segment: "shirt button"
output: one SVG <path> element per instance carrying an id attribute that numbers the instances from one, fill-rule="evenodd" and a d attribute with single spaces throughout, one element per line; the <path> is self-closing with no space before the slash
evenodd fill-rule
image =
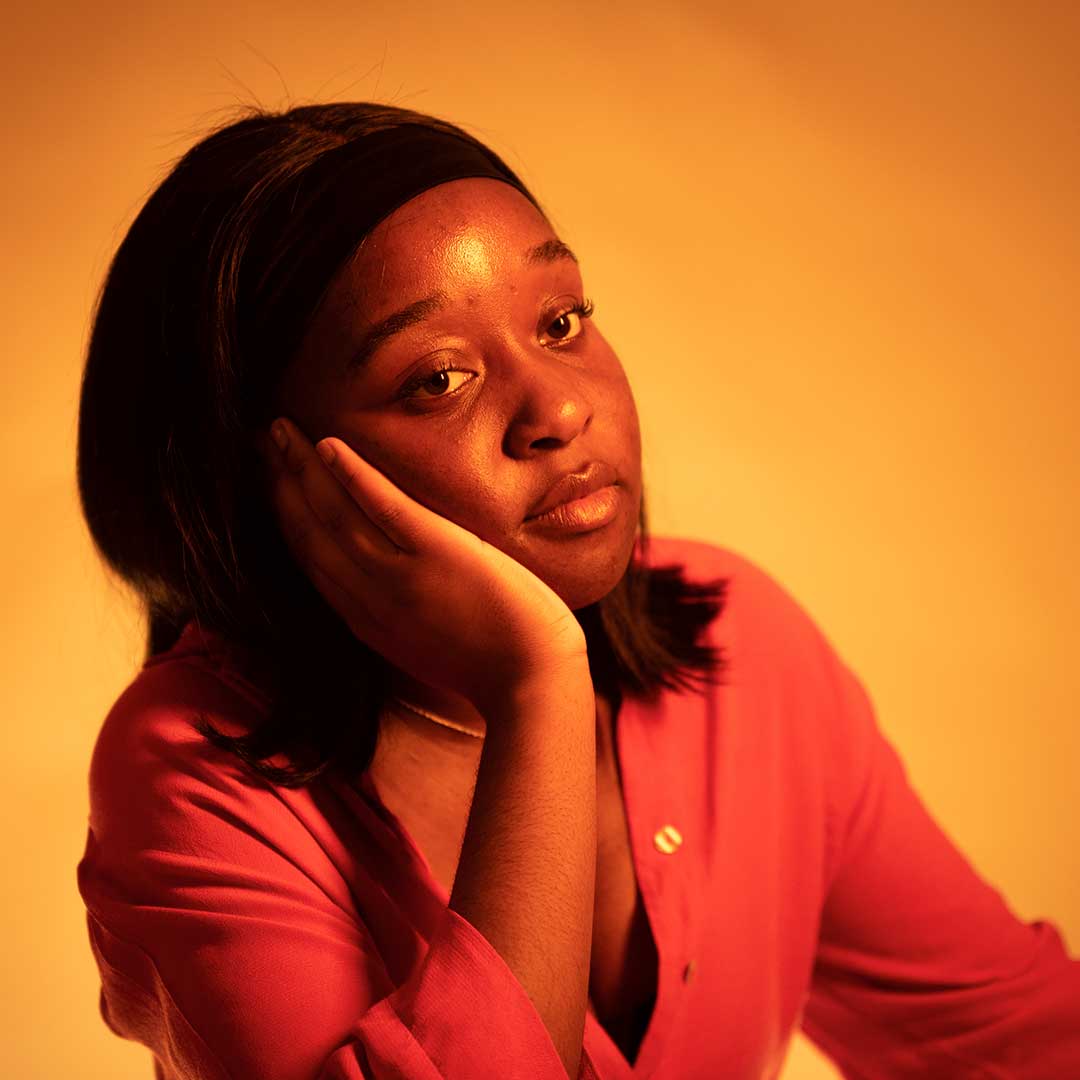
<path id="1" fill-rule="evenodd" d="M 695 973 L 695 962 L 691 959 L 686 965 L 683 972 L 683 979 L 684 983 L 690 983 Z"/>
<path id="2" fill-rule="evenodd" d="M 654 845 L 659 852 L 666 854 L 671 854 L 678 850 L 683 842 L 683 838 L 677 829 L 672 825 L 665 825 L 654 834 Z"/>

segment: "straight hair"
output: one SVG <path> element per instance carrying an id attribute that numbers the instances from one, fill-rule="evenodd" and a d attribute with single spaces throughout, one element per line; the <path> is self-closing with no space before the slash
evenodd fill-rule
<path id="1" fill-rule="evenodd" d="M 290 208 L 310 171 L 331 151 L 401 124 L 420 125 L 474 142 L 514 175 L 489 148 L 457 126 L 422 113 L 375 103 L 330 103 L 273 112 L 250 106 L 185 152 L 142 207 L 112 260 L 97 300 L 81 386 L 77 446 L 77 479 L 81 508 L 97 552 L 110 571 L 131 589 L 146 619 L 146 660 L 169 649 L 191 619 L 258 655 L 271 705 L 258 727 L 243 736 L 225 735 L 201 715 L 193 720 L 198 731 L 274 785 L 302 788 L 329 768 L 355 775 L 371 765 L 389 685 L 389 664 L 355 636 L 292 559 L 262 486 L 255 434 L 269 427 L 274 392 L 332 279 L 363 237 L 328 243 L 286 230 Z M 653 698 L 663 690 L 687 691 L 723 681 L 729 664 L 722 651 L 698 640 L 724 606 L 728 581 L 689 582 L 681 565 L 646 567 L 649 541 L 643 496 L 636 550 L 618 584 L 600 601 L 574 612 L 585 634 L 596 692 Z M 305 280 L 289 276 L 304 243 Z M 271 277 L 277 282 L 272 298 L 259 289 Z M 290 760 L 286 768 L 268 763 L 278 753 Z"/>

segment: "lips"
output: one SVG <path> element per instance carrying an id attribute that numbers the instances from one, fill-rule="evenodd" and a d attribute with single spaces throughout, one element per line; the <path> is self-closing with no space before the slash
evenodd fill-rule
<path id="1" fill-rule="evenodd" d="M 582 498 L 617 482 L 617 475 L 614 467 L 606 463 L 593 461 L 585 468 L 577 472 L 566 474 L 556 480 L 529 512 L 525 520 L 530 520 L 566 502 Z"/>

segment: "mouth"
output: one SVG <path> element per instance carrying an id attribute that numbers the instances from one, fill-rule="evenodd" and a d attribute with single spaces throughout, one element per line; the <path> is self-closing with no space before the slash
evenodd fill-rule
<path id="1" fill-rule="evenodd" d="M 621 496 L 617 484 L 607 484 L 585 495 L 562 502 L 540 514 L 526 518 L 526 523 L 547 531 L 577 533 L 592 531 L 610 523 L 617 515 Z"/>
<path id="2" fill-rule="evenodd" d="M 584 500 L 608 487 L 614 487 L 618 481 L 616 470 L 606 462 L 594 461 L 575 472 L 567 473 L 556 479 L 530 509 L 525 521 L 539 520 L 562 505 Z"/>

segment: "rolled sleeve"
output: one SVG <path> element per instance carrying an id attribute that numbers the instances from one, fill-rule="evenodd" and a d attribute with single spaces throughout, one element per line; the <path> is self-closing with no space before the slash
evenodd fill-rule
<path id="1" fill-rule="evenodd" d="M 120 737 L 114 723 L 100 740 L 92 767 L 90 830 L 77 872 L 92 948 L 101 975 L 101 1014 L 114 1033 L 149 1047 L 162 1080 L 391 1080 L 506 1078 L 565 1080 L 566 1072 L 548 1032 L 523 987 L 486 937 L 450 907 L 424 948 L 413 926 L 385 893 L 378 866 L 362 882 L 334 879 L 321 846 L 273 789 L 172 717 Z M 581 1077 L 593 1077 L 591 1062 L 583 1052 Z"/>
<path id="2" fill-rule="evenodd" d="M 815 966 L 801 1024 L 809 1037 L 834 1059 L 849 1080 L 929 1078 L 1004 1080 L 1057 1080 L 1080 1076 L 1080 962 L 1068 956 L 1060 933 L 1050 921 L 1022 922 L 943 832 L 912 789 L 899 755 L 877 727 L 870 699 L 858 679 L 823 642 L 836 700 L 829 739 L 831 865 Z"/>

